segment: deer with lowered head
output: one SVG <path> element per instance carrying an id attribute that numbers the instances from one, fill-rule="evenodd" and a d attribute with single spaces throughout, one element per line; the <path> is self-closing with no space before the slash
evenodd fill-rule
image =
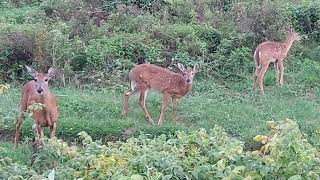
<path id="1" fill-rule="evenodd" d="M 192 87 L 193 78 L 197 70 L 197 66 L 194 66 L 193 69 L 186 69 L 182 64 L 178 63 L 178 67 L 181 73 L 176 73 L 164 68 L 155 65 L 149 64 L 143 64 L 135 66 L 129 73 L 129 79 L 131 82 L 131 90 L 126 91 L 124 94 L 123 115 L 127 117 L 128 111 L 128 105 L 129 97 L 139 92 L 140 92 L 139 105 L 142 109 L 146 118 L 148 119 L 149 123 L 154 124 L 154 122 L 149 113 L 146 107 L 146 100 L 147 94 L 150 89 L 157 91 L 163 95 L 161 109 L 158 124 L 159 126 L 163 123 L 165 111 L 166 111 L 170 98 L 172 99 L 173 111 L 173 120 L 176 121 L 177 119 L 176 115 L 177 107 L 177 99 L 184 96 L 191 91 Z"/>
<path id="2" fill-rule="evenodd" d="M 266 72 L 268 68 L 270 63 L 273 61 L 276 74 L 277 82 L 281 87 L 283 84 L 284 67 L 283 62 L 284 60 L 287 56 L 290 49 L 293 44 L 294 41 L 296 41 L 300 40 L 299 34 L 292 29 L 290 27 L 288 36 L 286 42 L 282 43 L 274 42 L 269 42 L 271 41 L 264 42 L 258 45 L 254 53 L 255 65 L 255 69 L 253 83 L 253 91 L 254 89 L 255 91 L 257 83 L 259 85 L 261 94 L 264 95 L 263 79 Z"/>
<path id="3" fill-rule="evenodd" d="M 55 95 L 49 91 L 48 83 L 51 78 L 55 75 L 54 69 L 51 67 L 46 74 L 38 72 L 31 68 L 26 66 L 27 71 L 34 79 L 25 84 L 22 89 L 20 105 L 20 115 L 16 123 L 15 141 L 16 145 L 19 143 L 20 138 L 20 134 L 22 123 L 25 118 L 26 114 L 28 110 L 28 107 L 34 103 L 39 103 L 45 106 L 41 109 L 33 109 L 32 112 L 33 123 L 32 128 L 34 132 L 36 141 L 44 137 L 43 127 L 50 127 L 50 137 L 55 136 L 56 130 L 56 123 L 58 116 L 57 104 Z"/>

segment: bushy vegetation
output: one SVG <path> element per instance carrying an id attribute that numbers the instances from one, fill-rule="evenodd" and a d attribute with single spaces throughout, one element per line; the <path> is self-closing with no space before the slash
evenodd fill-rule
<path id="1" fill-rule="evenodd" d="M 292 51 L 288 61 L 294 60 L 302 63 L 305 56 L 319 66 L 319 56 L 320 8 L 319 2 L 311 0 L 299 2 L 283 1 L 265 1 L 247 0 L 243 1 L 215 0 L 198 1 L 186 0 L 145 0 L 133 1 L 129 0 L 101 1 L 69 0 L 53 1 L 49 0 L 29 1 L 14 1 L 6 0 L 1 3 L 0 54 L 1 63 L 0 68 L 2 81 L 18 80 L 23 77 L 22 64 L 32 64 L 42 69 L 52 65 L 59 69 L 62 85 L 103 84 L 116 84 L 124 80 L 129 69 L 135 64 L 149 62 L 166 67 L 171 66 L 176 62 L 180 62 L 188 64 L 201 64 L 200 76 L 204 78 L 211 77 L 222 80 L 242 81 L 247 79 L 252 72 L 253 66 L 252 54 L 255 46 L 264 40 L 282 41 L 286 38 L 285 28 L 291 26 L 301 33 L 303 38 L 299 51 Z"/>
<path id="2" fill-rule="evenodd" d="M 56 179 L 72 179 L 76 178 L 87 179 L 169 179 L 318 179 L 320 172 L 320 164 L 319 151 L 307 141 L 296 122 L 287 119 L 278 123 L 271 121 L 267 123 L 271 132 L 267 135 L 258 135 L 254 139 L 264 145 L 257 151 L 243 151 L 244 143 L 227 135 L 223 128 L 217 126 L 207 132 L 205 129 L 189 132 L 178 131 L 171 135 L 161 135 L 152 139 L 145 134 L 141 134 L 135 138 L 131 138 L 126 141 L 110 142 L 104 146 L 100 141 L 95 141 L 85 132 L 78 133 L 83 144 L 76 146 L 70 146 L 66 143 L 57 139 L 46 139 L 45 144 L 34 158 L 33 166 L 29 167 L 15 163 L 8 157 L 4 157 L 9 149 L 2 148 L 0 152 L 1 160 L 0 167 L 0 177 L 4 179 L 10 178 L 35 179 L 55 176 Z M 56 166 L 56 170 L 52 169 L 53 161 Z"/>

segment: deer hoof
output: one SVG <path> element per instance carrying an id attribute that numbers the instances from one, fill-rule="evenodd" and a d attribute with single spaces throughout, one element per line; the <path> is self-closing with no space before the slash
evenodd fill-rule
<path id="1" fill-rule="evenodd" d="M 127 114 L 129 113 L 125 112 L 120 113 L 123 115 L 121 116 L 127 117 L 129 115 Z"/>
<path id="2" fill-rule="evenodd" d="M 154 121 L 151 119 L 148 120 L 150 124 L 155 125 Z"/>
<path id="3" fill-rule="evenodd" d="M 162 121 L 160 119 L 158 122 L 158 126 L 161 126 L 162 125 Z"/>

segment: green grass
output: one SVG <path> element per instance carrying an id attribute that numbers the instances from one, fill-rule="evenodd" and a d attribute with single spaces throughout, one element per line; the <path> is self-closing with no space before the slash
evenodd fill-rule
<path id="1" fill-rule="evenodd" d="M 203 81 L 195 80 L 194 87 L 192 93 L 179 100 L 178 105 L 178 112 L 179 122 L 175 125 L 171 119 L 171 103 L 166 114 L 164 125 L 159 127 L 148 124 L 138 104 L 138 96 L 134 96 L 130 99 L 128 118 L 124 118 L 121 114 L 122 102 L 122 91 L 106 89 L 94 90 L 83 90 L 68 88 L 51 88 L 58 98 L 59 110 L 59 115 L 57 131 L 57 136 L 65 140 L 72 141 L 77 141 L 77 133 L 85 131 L 95 139 L 102 139 L 103 141 L 123 139 L 133 135 L 124 133 L 128 129 L 134 129 L 136 134 L 142 132 L 153 135 L 165 133 L 172 133 L 177 130 L 183 130 L 187 131 L 203 127 L 208 129 L 212 128 L 216 125 L 222 126 L 230 135 L 242 140 L 249 144 L 253 143 L 252 138 L 258 134 L 265 134 L 267 131 L 265 122 L 271 120 L 278 121 L 288 118 L 297 121 L 303 130 L 307 135 L 311 135 L 314 130 L 320 128 L 319 119 L 320 115 L 319 92 L 317 89 L 303 89 L 299 85 L 287 84 L 281 88 L 273 84 L 266 87 L 266 96 L 260 96 L 257 92 L 253 93 L 251 89 L 251 82 L 233 83 L 232 86 L 227 81 L 225 86 L 211 81 Z M 4 125 L 2 129 L 13 132 L 15 124 L 15 116 L 17 116 L 17 109 L 21 91 L 17 88 L 11 88 L 7 94 L 1 96 L 0 111 L 6 115 Z M 13 147 L 12 143 L 6 142 L 1 142 L 0 146 L 8 149 L 5 152 L 8 157 L 21 162 L 28 163 L 31 155 L 30 146 L 24 145 L 15 151 L 10 151 Z M 161 102 L 161 96 L 155 92 L 151 92 L 148 96 L 147 103 L 147 107 L 152 117 L 156 120 L 158 120 Z M 31 129 L 31 118 L 27 118 L 23 125 L 23 135 L 24 139 L 34 138 Z"/>
<path id="2" fill-rule="evenodd" d="M 29 14 L 32 14 L 36 12 L 39 8 L 34 6 L 30 7 L 31 6 L 23 6 L 25 7 L 13 8 L 1 8 L 0 6 L 0 23 L 6 23 L 17 24 L 21 24 L 26 22 Z"/>
<path id="3" fill-rule="evenodd" d="M 225 85 L 218 84 L 212 81 L 195 81 L 195 82 L 193 92 L 179 100 L 178 105 L 178 112 L 179 122 L 175 125 L 171 118 L 171 103 L 167 111 L 164 125 L 160 127 L 148 124 L 138 104 L 138 96 L 134 96 L 130 99 L 128 118 L 124 118 L 121 114 L 122 102 L 122 92 L 108 89 L 92 90 L 82 90 L 67 88 L 60 89 L 56 88 L 51 89 L 58 95 L 59 115 L 57 133 L 58 137 L 66 140 L 73 141 L 77 138 L 77 133 L 81 131 L 86 131 L 93 137 L 104 141 L 111 140 L 116 140 L 127 137 L 125 130 L 130 129 L 134 129 L 136 133 L 142 132 L 154 135 L 164 133 L 171 133 L 177 130 L 187 130 L 203 127 L 208 129 L 212 128 L 216 125 L 222 126 L 231 135 L 247 142 L 253 142 L 252 138 L 256 135 L 266 132 L 265 122 L 271 120 L 279 121 L 287 118 L 292 119 L 298 122 L 305 133 L 311 134 L 315 128 L 319 128 L 320 124 L 318 122 L 320 115 L 319 94 L 319 90 L 300 90 L 299 86 L 287 84 L 282 88 L 274 85 L 266 86 L 266 95 L 262 96 L 251 91 L 251 82 L 236 83 L 229 87 Z M 14 127 L 16 111 L 20 95 L 19 89 L 13 88 L 5 96 L 4 101 L 0 104 L 1 112 L 11 115 L 6 118 L 6 129 L 14 132 Z M 161 96 L 155 92 L 151 92 L 148 96 L 147 101 L 147 107 L 152 117 L 156 120 L 158 120 L 161 102 Z M 23 125 L 23 136 L 32 138 L 33 134 L 31 130 L 31 118 L 27 118 Z"/>
<path id="4" fill-rule="evenodd" d="M 31 156 L 31 147 L 26 143 L 25 143 L 21 145 L 17 148 L 15 148 L 13 143 L 8 142 L 0 141 L 0 156 L 3 157 L 7 157 L 13 160 L 13 162 L 17 162 L 19 164 L 26 165 L 30 165 L 31 161 L 30 162 Z"/>

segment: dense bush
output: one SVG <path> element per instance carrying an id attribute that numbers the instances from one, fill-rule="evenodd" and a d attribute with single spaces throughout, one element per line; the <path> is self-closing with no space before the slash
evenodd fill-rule
<path id="1" fill-rule="evenodd" d="M 305 59 L 302 65 L 302 72 L 301 83 L 305 83 L 307 85 L 311 87 L 319 86 L 320 84 L 320 79 L 319 75 L 320 71 L 320 66 L 319 62 L 317 62 L 307 59 Z"/>
<path id="2" fill-rule="evenodd" d="M 243 150 L 243 142 L 228 136 L 222 128 L 217 126 L 208 132 L 203 129 L 187 133 L 180 131 L 172 135 L 161 135 L 155 138 L 150 138 L 143 134 L 136 138 L 131 138 L 124 142 L 109 143 L 105 145 L 98 141 L 94 141 L 84 132 L 78 133 L 83 143 L 79 146 L 68 146 L 65 142 L 55 139 L 46 140 L 44 147 L 35 155 L 34 164 L 31 168 L 13 162 L 9 158 L 1 157 L 0 166 L 0 177 L 5 179 L 17 177 L 26 178 L 37 178 L 55 175 L 56 179 L 71 179 L 75 178 L 92 179 L 103 179 L 107 178 L 116 179 L 222 179 L 291 179 L 298 178 L 319 179 L 320 164 L 319 151 L 307 141 L 296 123 L 290 120 L 286 120 L 278 123 L 272 122 L 266 122 L 271 131 L 269 135 L 258 135 L 254 139 L 262 144 L 261 149 L 252 152 Z M 52 162 L 56 162 L 56 170 L 52 170 Z"/>
<path id="3" fill-rule="evenodd" d="M 294 3 L 290 1 L 263 1 L 251 0 L 241 1 L 219 0 L 202 0 L 198 1 L 188 0 L 141 0 L 137 1 L 127 0 L 104 1 L 78 0 L 61 0 L 57 1 L 46 0 L 42 1 L 24 1 L 18 5 L 15 1 L 4 1 L 0 15 L 1 26 L 0 31 L 0 62 L 1 81 L 19 80 L 23 75 L 21 68 L 25 64 L 34 65 L 43 70 L 52 65 L 57 67 L 61 81 L 63 85 L 73 84 L 77 85 L 96 83 L 95 79 L 100 79 L 99 83 L 107 84 L 124 79 L 128 70 L 135 64 L 147 62 L 167 67 L 178 61 L 189 65 L 200 64 L 201 70 L 198 76 L 207 77 L 214 77 L 219 79 L 240 80 L 247 79 L 252 72 L 253 61 L 252 54 L 257 44 L 265 40 L 284 41 L 285 37 L 284 29 L 291 25 L 308 41 L 303 40 L 298 48 L 289 53 L 296 59 L 300 59 L 302 52 L 304 57 L 314 61 L 319 59 L 317 48 L 319 41 L 319 3 L 311 0 Z M 95 74 L 95 77 L 86 77 L 86 74 Z M 296 70 L 297 68 L 291 66 L 288 70 Z"/>
<path id="4" fill-rule="evenodd" d="M 317 1 L 302 1 L 304 2 L 297 6 L 291 6 L 290 9 L 290 17 L 294 27 L 304 33 L 310 36 L 311 39 L 315 39 L 318 43 L 320 40 L 320 3 Z"/>
<path id="5" fill-rule="evenodd" d="M 255 43 L 259 43 L 266 40 L 273 41 L 277 41 L 281 40 L 281 31 L 283 31 L 285 27 L 290 25 L 285 16 L 285 12 L 281 7 L 286 5 L 279 3 L 279 1 L 274 1 L 268 0 L 266 1 L 251 1 L 235 3 L 232 10 L 234 20 L 237 25 L 237 29 L 242 32 L 251 33 L 253 34 L 255 39 Z"/>

